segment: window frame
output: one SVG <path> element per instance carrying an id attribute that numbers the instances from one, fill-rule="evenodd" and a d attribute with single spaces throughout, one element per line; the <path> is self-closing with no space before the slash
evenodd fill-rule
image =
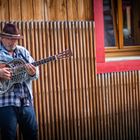
<path id="1" fill-rule="evenodd" d="M 122 61 L 108 62 L 105 61 L 106 53 L 105 55 L 104 38 L 104 28 L 103 11 L 103 0 L 94 0 L 94 13 L 95 29 L 95 37 L 96 57 L 97 69 L 97 73 L 103 73 L 112 72 L 116 72 L 132 70 L 140 70 L 140 60 L 126 60 Z"/>
<path id="2" fill-rule="evenodd" d="M 112 52 L 114 53 L 113 49 L 114 50 L 116 51 L 115 54 L 117 56 L 122 56 L 122 52 L 121 54 L 122 51 L 125 56 L 140 55 L 140 45 L 135 46 L 137 45 L 130 46 L 130 45 L 128 46 L 124 45 L 123 34 L 123 22 L 122 18 L 123 20 L 122 5 L 122 0 L 118 0 L 118 4 L 117 2 L 118 6 L 117 5 L 118 9 L 118 28 L 117 25 L 116 16 L 113 6 L 114 8 L 114 0 L 111 0 L 112 10 L 114 29 L 116 44 L 115 46 L 111 47 L 106 46 L 105 49 L 106 53 L 106 57 L 110 57 L 111 56 L 112 58 Z M 117 27 L 118 29 L 118 34 L 117 31 Z M 139 51 L 139 53 L 136 52 Z"/>

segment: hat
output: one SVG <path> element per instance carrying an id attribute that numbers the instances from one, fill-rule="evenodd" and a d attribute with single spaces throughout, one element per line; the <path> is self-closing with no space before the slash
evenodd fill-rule
<path id="1" fill-rule="evenodd" d="M 0 37 L 2 37 L 14 39 L 23 39 L 23 36 L 21 36 L 18 29 L 15 24 L 9 23 L 5 24 L 5 25 L 1 33 L 0 32 Z"/>

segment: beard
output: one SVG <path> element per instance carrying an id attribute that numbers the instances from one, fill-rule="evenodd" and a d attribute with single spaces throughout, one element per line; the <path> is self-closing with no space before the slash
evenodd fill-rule
<path id="1" fill-rule="evenodd" d="M 13 46 L 13 45 L 9 46 L 4 46 L 7 51 L 10 52 L 14 51 L 16 47 L 16 45 Z"/>
<path id="2" fill-rule="evenodd" d="M 13 41 L 9 39 L 5 38 L 3 38 L 2 37 L 1 42 L 6 50 L 9 52 L 11 52 L 15 49 L 17 44 L 17 40 L 13 40 Z"/>

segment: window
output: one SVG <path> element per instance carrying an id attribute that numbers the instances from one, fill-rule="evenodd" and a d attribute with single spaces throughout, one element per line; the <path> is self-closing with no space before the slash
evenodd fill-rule
<path id="1" fill-rule="evenodd" d="M 104 26 L 104 41 L 106 52 L 106 56 L 140 56 L 140 7 L 139 9 L 140 1 L 138 0 L 103 0 L 103 6 Z"/>
<path id="2" fill-rule="evenodd" d="M 136 56 L 140 58 L 140 47 L 139 38 L 140 30 L 139 32 L 140 23 L 139 18 L 140 20 L 140 13 L 139 9 L 140 1 L 138 0 L 94 0 L 94 11 L 95 31 L 95 35 L 96 65 L 97 73 L 101 73 L 116 72 L 132 70 L 140 70 L 140 59 L 136 59 L 134 58 L 133 60 L 127 59 L 118 59 L 114 61 L 116 62 L 112 61 L 106 61 L 106 58 L 111 58 L 111 60 L 112 60 L 112 57 L 117 58 L 116 55 L 120 58 L 122 58 L 122 56 L 128 56 L 127 58 L 133 57 Z M 110 30 L 110 32 L 106 33 L 105 32 L 106 30 Z M 106 14 L 111 15 L 105 17 L 105 13 Z M 127 33 L 127 37 L 125 33 L 125 31 L 128 30 Z M 110 40 L 109 36 L 115 40 Z M 109 5 L 107 6 L 109 7 L 104 7 L 105 4 Z M 109 19 L 109 21 L 104 22 L 106 21 L 105 20 Z M 108 12 L 107 9 L 111 9 Z M 108 36 L 105 34 L 109 34 Z"/>

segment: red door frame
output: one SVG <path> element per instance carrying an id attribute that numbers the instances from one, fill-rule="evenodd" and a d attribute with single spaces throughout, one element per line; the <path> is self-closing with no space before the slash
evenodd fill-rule
<path id="1" fill-rule="evenodd" d="M 95 48 L 96 52 L 96 57 L 97 69 L 97 73 L 101 73 L 114 72 L 123 71 L 136 70 L 140 70 L 140 60 L 130 60 L 110 62 L 105 62 L 105 57 L 104 40 L 104 29 L 103 12 L 103 0 L 94 0 L 94 13 L 95 29 L 95 39 L 96 45 L 95 43 L 96 49 Z"/>

